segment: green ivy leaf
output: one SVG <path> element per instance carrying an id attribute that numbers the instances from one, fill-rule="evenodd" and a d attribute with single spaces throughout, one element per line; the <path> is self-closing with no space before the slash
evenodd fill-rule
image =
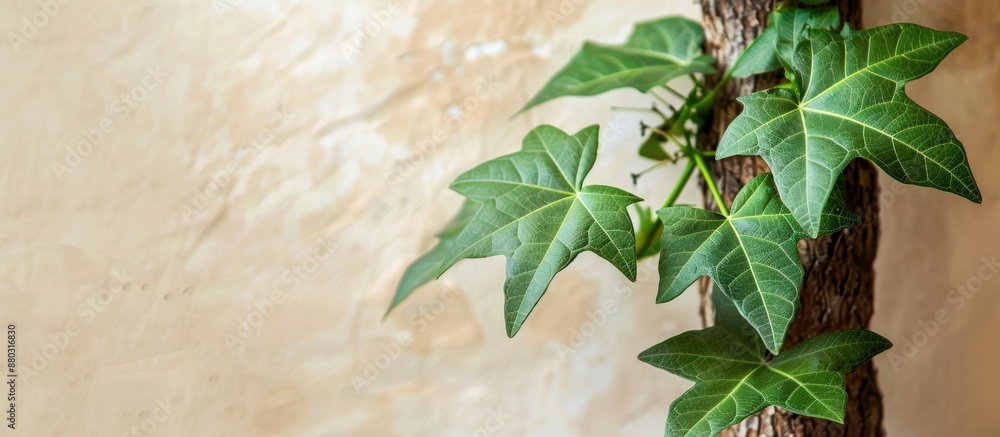
<path id="1" fill-rule="evenodd" d="M 744 112 L 727 128 L 718 148 L 717 159 L 738 155 L 759 155 L 768 163 L 774 173 L 781 198 L 810 235 L 816 237 L 820 232 L 822 212 L 838 176 L 851 160 L 858 157 L 870 160 L 900 182 L 935 188 L 954 193 L 978 203 L 981 195 L 969 167 L 964 148 L 944 122 L 905 96 L 904 84 L 930 73 L 948 53 L 968 38 L 958 33 L 936 31 L 913 24 L 895 24 L 862 31 L 845 30 L 844 35 L 818 30 L 809 30 L 795 52 L 793 70 L 800 94 L 787 89 L 776 89 L 750 94 L 739 99 L 745 106 Z"/>
<path id="2" fill-rule="evenodd" d="M 779 198 L 771 174 L 762 174 L 749 182 L 736 197 L 729 218 L 714 212 L 686 206 L 676 206 L 657 211 L 664 225 L 661 243 L 662 250 L 659 264 L 660 278 L 657 302 L 662 303 L 676 298 L 703 274 L 712 277 L 725 295 L 734 301 L 740 312 L 759 333 L 767 347 L 776 354 L 780 351 L 788 328 L 797 308 L 804 272 L 797 253 L 797 241 L 808 236 Z M 829 203 L 824 214 L 824 232 L 833 232 L 857 224 L 859 218 L 846 209 L 839 194 L 835 194 L 835 200 Z"/>
<path id="3" fill-rule="evenodd" d="M 716 308 L 715 327 L 686 332 L 654 346 L 638 355 L 640 360 L 694 382 L 694 386 L 671 404 L 665 436 L 712 436 L 770 405 L 775 405 L 797 414 L 843 422 L 847 399 L 843 375 L 891 347 L 891 343 L 877 334 L 863 330 L 850 330 L 823 334 L 789 349 L 769 363 L 765 361 L 763 344 L 729 301 L 716 290 L 712 297 Z"/>
<path id="4" fill-rule="evenodd" d="M 731 76 L 738 78 L 745 78 L 754 75 L 779 70 L 782 66 L 778 59 L 776 51 L 777 31 L 773 24 L 766 29 L 746 47 L 733 66 Z"/>
<path id="5" fill-rule="evenodd" d="M 643 199 L 613 187 L 582 184 L 596 160 L 599 133 L 597 125 L 586 128 L 572 136 L 552 126 L 539 126 L 527 134 L 520 152 L 488 161 L 459 176 L 450 188 L 483 205 L 450 247 L 442 272 L 462 259 L 504 255 L 507 259 L 507 279 L 504 284 L 506 325 L 509 337 L 515 335 L 556 274 L 563 269 L 581 252 L 591 251 L 609 261 L 631 280 L 636 278 L 635 236 L 626 207 Z"/>
<path id="6" fill-rule="evenodd" d="M 651 132 L 641 145 L 638 152 L 640 156 L 650 159 L 661 161 L 671 159 L 671 156 L 667 153 L 662 144 L 668 139 L 662 135 L 655 132 Z"/>
<path id="7" fill-rule="evenodd" d="M 839 9 L 835 7 L 827 7 L 812 9 L 800 9 L 796 8 L 779 10 L 773 13 L 777 35 L 775 43 L 777 59 L 786 69 L 790 69 L 797 45 L 802 39 L 807 29 L 832 30 L 840 26 L 840 18 Z"/>
<path id="8" fill-rule="evenodd" d="M 395 295 L 386 312 L 386 316 L 404 300 L 410 296 L 415 290 L 439 276 L 449 251 L 450 246 L 471 220 L 481 205 L 471 201 L 466 201 L 458 214 L 437 236 L 439 240 L 438 244 L 411 264 L 404 273 L 397 287 Z"/>
<path id="9" fill-rule="evenodd" d="M 546 101 L 565 96 L 590 96 L 600 94 L 613 89 L 629 87 L 645 92 L 656 86 L 662 85 L 674 78 L 694 73 L 714 73 L 713 58 L 702 53 L 703 31 L 698 23 L 682 17 L 671 17 L 638 24 L 627 43 L 622 46 L 606 46 L 588 42 L 542 89 L 521 111 L 526 110 Z"/>
<path id="10" fill-rule="evenodd" d="M 800 9 L 796 8 L 775 10 L 770 16 L 768 28 L 751 43 L 740 56 L 733 67 L 732 77 L 743 78 L 780 69 L 785 65 L 789 65 L 793 57 L 795 43 L 800 40 L 802 32 L 807 28 L 832 29 L 839 27 L 840 23 L 839 9 L 833 7 L 812 9 Z"/>

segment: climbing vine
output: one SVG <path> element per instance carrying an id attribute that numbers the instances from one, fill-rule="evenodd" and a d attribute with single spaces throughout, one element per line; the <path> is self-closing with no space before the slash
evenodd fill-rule
<path id="1" fill-rule="evenodd" d="M 458 216 L 439 233 L 439 243 L 405 270 L 389 310 L 462 259 L 503 255 L 507 259 L 504 308 L 507 334 L 514 337 L 555 276 L 585 250 L 598 254 L 634 282 L 637 260 L 659 255 L 658 304 L 676 298 L 704 275 L 713 278 L 714 327 L 680 334 L 642 352 L 638 359 L 696 383 L 670 406 L 665 436 L 712 435 L 773 404 L 797 414 L 843 422 L 847 400 L 843 375 L 892 346 L 887 339 L 866 330 L 848 330 L 821 335 L 787 349 L 782 346 L 799 303 L 804 271 L 797 254 L 797 242 L 856 226 L 862 220 L 845 207 L 842 172 L 855 157 L 869 160 L 899 182 L 948 191 L 978 203 L 982 200 L 963 148 L 947 124 L 906 97 L 905 84 L 929 73 L 967 37 L 910 24 L 893 24 L 860 31 L 841 23 L 837 8 L 779 8 L 770 15 L 768 27 L 733 63 L 714 87 L 706 87 L 705 75 L 717 74 L 714 58 L 703 53 L 703 31 L 698 23 L 677 16 L 638 24 L 624 45 L 586 44 L 521 111 L 563 96 L 590 96 L 621 88 L 632 88 L 660 99 L 660 91 L 680 98 L 682 106 L 651 106 L 660 122 L 642 128 L 648 134 L 637 152 L 647 159 L 684 166 L 675 188 L 656 211 L 625 189 L 584 183 L 598 153 L 599 126 L 591 126 L 572 134 L 544 124 L 527 133 L 520 151 L 485 162 L 459 176 L 450 188 L 468 198 Z M 773 88 L 740 97 L 744 110 L 725 131 L 716 151 L 703 150 L 695 140 L 707 124 L 716 94 L 730 79 L 783 70 L 787 80 Z M 739 155 L 761 157 L 772 170 L 750 181 L 727 207 L 707 167 L 710 161 Z M 674 205 L 696 171 L 703 177 L 719 211 Z M 689 92 L 678 92 L 675 81 L 688 81 Z M 627 211 L 635 204 L 637 224 Z"/>

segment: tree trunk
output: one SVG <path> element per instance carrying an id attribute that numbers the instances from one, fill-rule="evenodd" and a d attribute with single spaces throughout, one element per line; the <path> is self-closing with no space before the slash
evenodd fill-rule
<path id="1" fill-rule="evenodd" d="M 876 169 L 871 163 L 857 159 L 845 169 L 847 206 L 864 219 L 860 226 L 836 234 L 799 242 L 799 254 L 806 272 L 798 311 L 789 331 L 784 346 L 789 347 L 822 333 L 847 329 L 867 328 L 873 311 L 874 262 L 879 231 L 877 198 L 878 190 Z M 823 420 L 804 417 L 771 407 L 722 433 L 728 436 L 884 436 L 882 399 L 873 363 L 868 363 L 847 375 L 846 386 L 849 398 L 844 425 Z M 701 0 L 705 26 L 707 51 L 718 59 L 718 69 L 723 72 L 767 24 L 767 16 L 775 2 L 759 0 Z M 771 87 L 782 80 L 783 74 L 777 73 L 742 79 L 733 79 L 719 94 L 713 108 L 713 120 L 699 136 L 700 148 L 715 149 L 723 131 L 742 109 L 735 97 Z M 712 171 L 724 200 L 730 204 L 743 185 L 760 173 L 770 171 L 760 158 L 734 157 L 714 164 Z M 834 0 L 844 20 L 856 28 L 860 28 L 861 0 Z M 711 319 L 708 281 L 702 281 L 702 317 L 707 326 Z M 702 182 L 706 205 L 715 208 L 714 201 Z M 708 79 L 711 88 L 717 77 Z"/>

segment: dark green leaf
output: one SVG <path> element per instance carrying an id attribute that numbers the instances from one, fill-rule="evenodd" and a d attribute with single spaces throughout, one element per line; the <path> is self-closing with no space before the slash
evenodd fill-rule
<path id="1" fill-rule="evenodd" d="M 842 375 L 892 346 L 889 341 L 869 331 L 852 330 L 823 335 L 809 340 L 786 351 L 769 364 L 765 360 L 763 344 L 717 287 L 712 297 L 716 308 L 716 326 L 698 331 L 689 331 L 658 344 L 640 354 L 639 360 L 695 382 L 694 386 L 671 404 L 665 436 L 712 436 L 772 404 L 798 414 L 843 422 L 847 399 Z"/>
<path id="2" fill-rule="evenodd" d="M 482 206 L 450 247 L 442 272 L 462 259 L 504 255 L 507 259 L 507 279 L 504 285 L 507 334 L 512 336 L 517 332 L 556 274 L 563 269 L 581 252 L 591 251 L 609 261 L 632 281 L 636 275 L 635 240 L 632 223 L 626 208 L 642 199 L 614 187 L 582 184 L 596 158 L 598 143 L 598 128 L 595 124 L 571 136 L 552 126 L 538 126 L 525 137 L 521 151 L 486 162 L 459 176 L 451 188 Z"/>
<path id="3" fill-rule="evenodd" d="M 703 32 L 698 23 L 681 17 L 672 17 L 638 24 L 627 43 L 622 46 L 606 46 L 587 42 L 564 68 L 560 70 L 522 110 L 523 111 L 549 100 L 565 96 L 592 96 L 617 88 L 630 87 L 645 92 L 656 86 L 665 84 L 671 79 L 693 73 L 714 73 L 713 58 L 702 54 Z"/>
<path id="4" fill-rule="evenodd" d="M 795 8 L 776 11 L 773 14 L 777 36 L 775 44 L 778 60 L 785 68 L 790 70 L 797 44 L 801 41 L 807 29 L 815 29 L 832 30 L 840 26 L 840 17 L 838 8 L 834 7 L 812 9 L 801 9 Z"/>
<path id="5" fill-rule="evenodd" d="M 733 67 L 732 76 L 740 78 L 781 69 L 784 64 L 790 64 L 794 51 L 794 46 L 806 28 L 831 29 L 839 27 L 840 23 L 839 10 L 834 7 L 813 9 L 783 9 L 773 12 L 769 19 L 769 27 L 748 46 L 738 59 Z"/>
<path id="6" fill-rule="evenodd" d="M 670 207 L 657 211 L 665 227 L 661 241 L 660 278 L 657 302 L 665 302 L 677 297 L 701 276 L 708 275 L 714 279 L 724 294 L 734 301 L 739 311 L 760 334 L 768 348 L 775 353 L 780 351 L 787 330 L 798 304 L 803 271 L 797 252 L 797 241 L 808 236 L 779 198 L 771 174 L 763 174 L 750 181 L 734 200 L 731 214 L 728 218 L 720 214 L 687 206 Z M 856 224 L 858 218 L 844 208 L 842 199 L 838 197 L 826 207 L 824 231 L 833 232 Z"/>
<path id="7" fill-rule="evenodd" d="M 871 358 L 867 351 L 888 349 L 891 345 L 888 340 L 868 331 L 848 330 L 819 335 L 775 358 L 770 365 L 786 372 L 795 373 L 822 371 L 831 371 L 839 373 L 846 373 L 856 368 Z"/>
<path id="8" fill-rule="evenodd" d="M 905 94 L 904 84 L 930 73 L 949 52 L 967 39 L 963 34 L 936 31 L 912 24 L 896 24 L 862 31 L 845 30 L 844 35 L 813 29 L 796 48 L 793 70 L 801 95 L 787 89 L 777 89 L 756 93 L 740 98 L 746 109 L 726 130 L 718 149 L 717 159 L 738 155 L 760 155 L 774 172 L 779 195 L 811 237 L 820 234 L 822 212 L 841 172 L 852 159 L 859 157 L 870 160 L 900 182 L 942 189 L 980 203 L 981 196 L 968 164 L 964 148 L 944 122 L 909 99 Z"/>

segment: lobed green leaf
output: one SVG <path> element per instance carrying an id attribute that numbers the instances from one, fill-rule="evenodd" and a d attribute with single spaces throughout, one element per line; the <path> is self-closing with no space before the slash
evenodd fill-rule
<path id="1" fill-rule="evenodd" d="M 529 101 L 521 111 L 525 111 L 546 101 L 565 96 L 590 96 L 600 94 L 613 89 L 629 87 L 645 92 L 656 86 L 663 85 L 674 78 L 694 73 L 714 73 L 713 58 L 702 54 L 703 31 L 699 23 L 681 17 L 671 17 L 638 24 L 628 41 L 623 46 L 607 46 L 589 42 L 546 84 L 538 94 Z"/>
<path id="2" fill-rule="evenodd" d="M 808 236 L 779 198 L 771 174 L 762 174 L 749 182 L 735 198 L 729 218 L 714 212 L 686 206 L 669 207 L 658 211 L 664 227 L 661 243 L 660 278 L 657 302 L 665 302 L 676 298 L 696 280 L 705 275 L 712 277 L 726 296 L 733 300 L 739 311 L 760 334 L 768 349 L 775 353 L 780 352 L 785 335 L 797 308 L 803 273 L 797 250 L 797 241 Z M 837 201 L 830 203 L 824 212 L 825 232 L 832 232 L 858 224 L 858 218 L 844 207 L 842 199 L 838 196 Z"/>
<path id="3" fill-rule="evenodd" d="M 850 161 L 858 157 L 870 160 L 900 182 L 935 188 L 954 193 L 978 203 L 982 200 L 963 147 L 943 121 L 906 97 L 904 84 L 930 73 L 948 53 L 968 38 L 958 33 L 936 31 L 913 24 L 895 24 L 862 31 L 846 29 L 843 35 L 815 29 L 807 30 L 796 48 L 792 68 L 798 90 L 776 89 L 750 94 L 739 99 L 744 105 L 744 111 L 729 127 L 720 142 L 717 159 L 738 155 L 760 155 L 772 169 L 781 198 L 811 237 L 819 236 L 824 208 L 834 189 L 838 177 Z"/>
<path id="4" fill-rule="evenodd" d="M 711 297 L 716 309 L 715 326 L 702 330 L 686 332 L 654 346 L 639 355 L 639 360 L 695 382 L 694 386 L 671 404 L 665 436 L 712 436 L 770 405 L 775 405 L 795 413 L 843 423 L 847 399 L 843 375 L 892 346 L 889 341 L 869 331 L 851 330 L 822 335 L 790 348 L 770 363 L 766 362 L 763 343 L 717 286 Z"/>
<path id="5" fill-rule="evenodd" d="M 582 184 L 596 158 L 599 132 L 596 125 L 584 129 L 572 136 L 552 126 L 538 126 L 525 137 L 521 151 L 488 161 L 459 176 L 451 188 L 482 206 L 449 247 L 441 272 L 463 259 L 504 255 L 507 259 L 507 278 L 504 285 L 507 335 L 515 335 L 556 274 L 563 269 L 581 252 L 590 251 L 609 261 L 631 280 L 636 278 L 636 243 L 632 223 L 626 207 L 643 199 L 613 187 Z"/>
<path id="6" fill-rule="evenodd" d="M 807 28 L 826 29 L 834 29 L 840 26 L 839 10 L 835 7 L 807 9 L 792 8 L 788 9 L 782 9 L 772 12 L 769 19 L 769 25 L 745 50 L 736 61 L 732 73 L 733 77 L 744 78 L 752 75 L 775 71 L 788 66 L 793 58 L 795 46 Z"/>

